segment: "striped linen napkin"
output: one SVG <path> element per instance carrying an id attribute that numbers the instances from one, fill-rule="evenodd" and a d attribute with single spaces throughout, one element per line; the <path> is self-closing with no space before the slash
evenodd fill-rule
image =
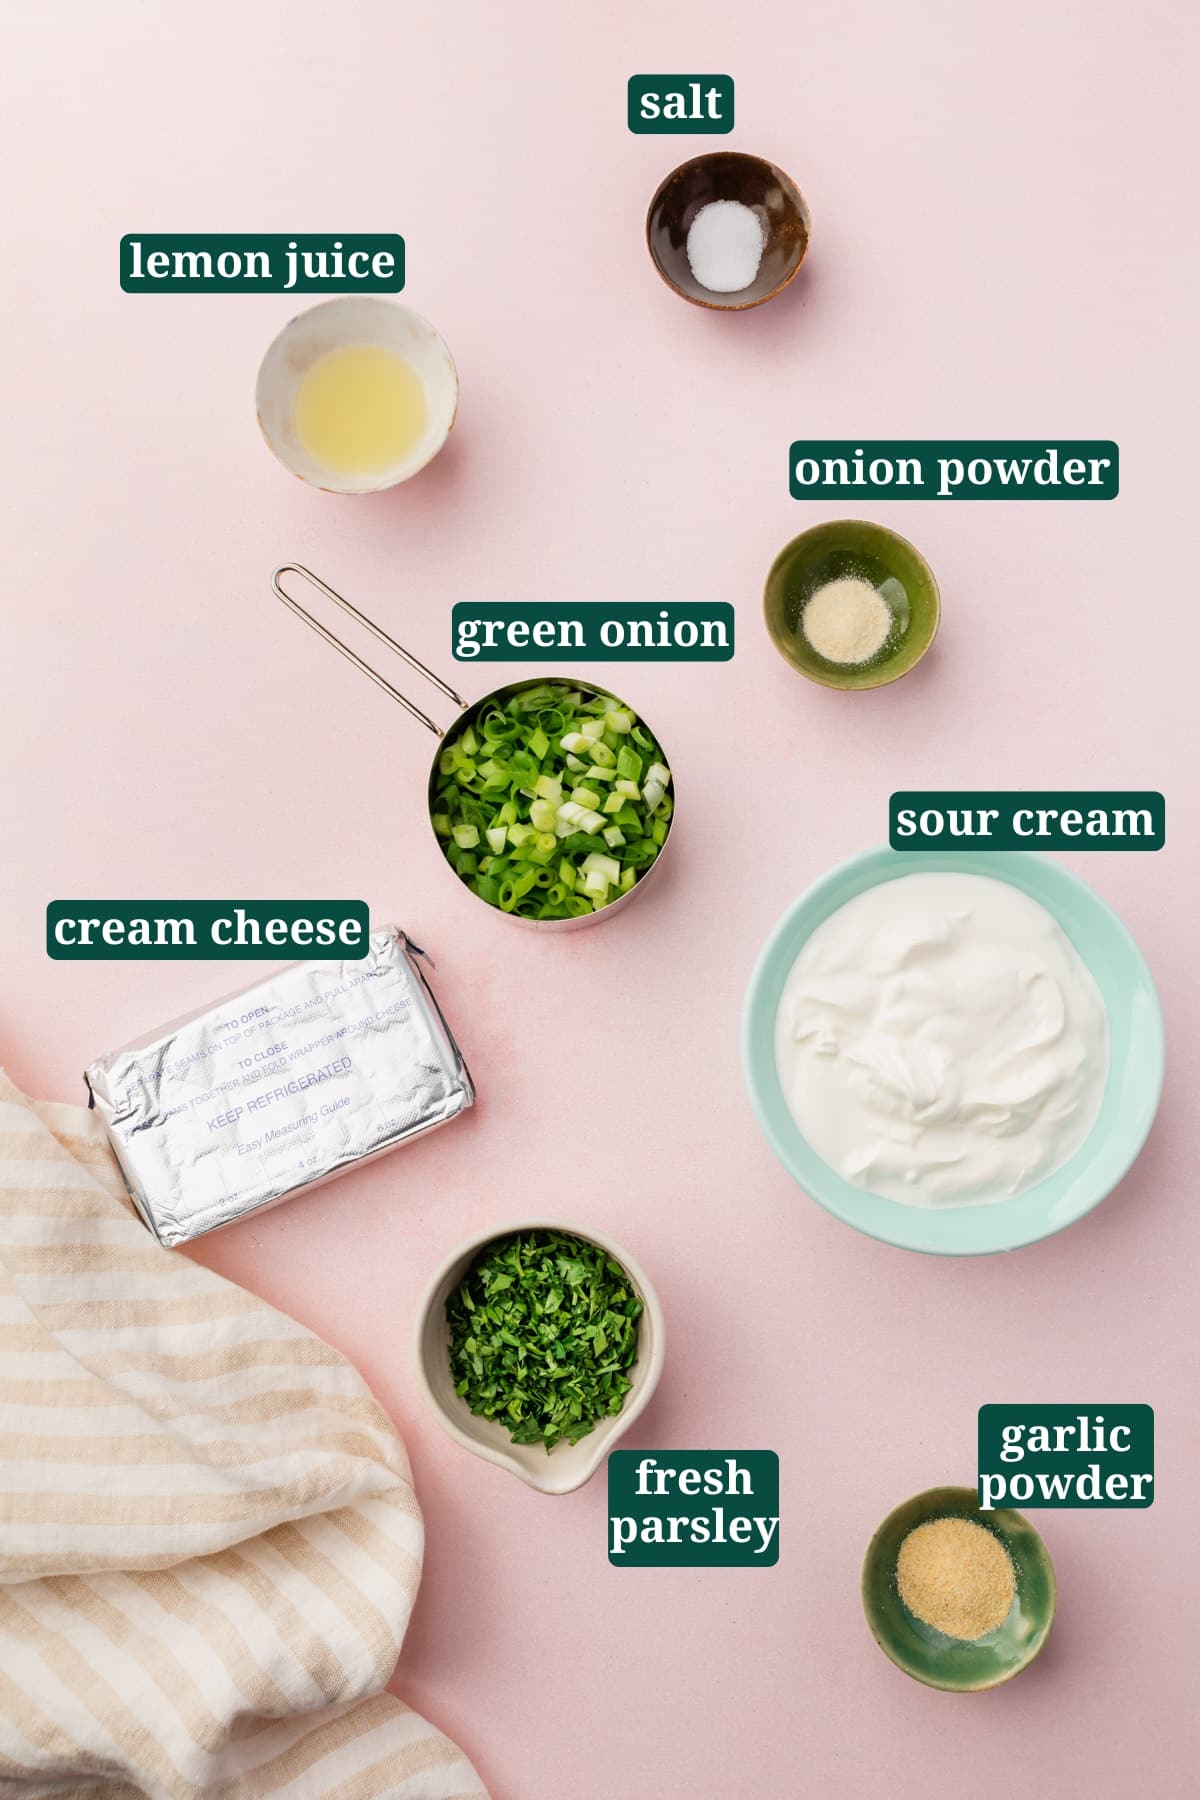
<path id="1" fill-rule="evenodd" d="M 405 1451 L 388 1419 L 346 1359 L 292 1320 L 151 1238 L 133 1212 L 98 1120 L 78 1107 L 31 1103 L 0 1072 L 0 1793 L 40 1795 L 306 1800 L 487 1800 L 478 1777 L 456 1746 L 384 1689 L 392 1673 L 419 1583 L 424 1530 Z"/>

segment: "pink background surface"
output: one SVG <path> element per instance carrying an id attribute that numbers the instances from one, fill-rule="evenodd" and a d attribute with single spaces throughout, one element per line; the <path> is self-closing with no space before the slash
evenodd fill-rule
<path id="1" fill-rule="evenodd" d="M 1178 4 L 762 4 L 523 5 L 10 5 L 6 220 L 4 842 L 0 1059 L 29 1090 L 70 1099 L 91 1056 L 254 975 L 252 966 L 51 964 L 41 947 L 51 897 L 361 896 L 424 943 L 481 1090 L 474 1115 L 360 1175 L 207 1242 L 197 1255 L 305 1321 L 358 1362 L 407 1437 L 429 1526 L 427 1575 L 394 1686 L 466 1746 L 499 1800 L 728 1800 L 728 1795 L 1166 1797 L 1195 1792 L 1194 1615 L 1179 1586 L 1194 1549 L 1195 1007 L 1194 595 L 1172 520 L 1195 509 L 1179 360 L 1194 335 L 1195 256 L 1185 135 L 1196 47 Z M 758 945 L 793 895 L 837 861 L 883 838 L 892 787 L 1163 787 L 1172 817 L 1164 853 L 1069 858 L 1130 924 L 1161 987 L 1171 1055 L 1152 1140 L 1120 1192 L 1069 1233 L 1011 1257 L 947 1263 L 877 1246 L 827 1217 L 791 1185 L 758 1136 L 741 1084 L 736 1024 Z M 444 669 L 455 599 L 733 601 L 741 638 L 731 666 L 608 668 L 668 745 L 683 795 L 675 858 L 639 906 L 605 929 L 537 942 L 459 891 L 427 839 L 423 791 L 431 741 L 278 607 L 271 568 L 306 560 Z M 429 1272 L 469 1233 L 544 1206 L 623 1239 L 657 1279 L 670 1327 L 667 1372 L 633 1445 L 774 1448 L 783 1462 L 781 1562 L 773 1571 L 613 1571 L 605 1559 L 605 1480 L 553 1502 L 457 1449 L 421 1411 L 408 1364 L 412 1311 Z M 1158 1416 L 1158 1499 L 1151 1511 L 1041 1514 L 1060 1580 L 1060 1621 L 1040 1666 L 1011 1687 L 966 1700 L 910 1683 L 872 1645 L 857 1600 L 860 1556 L 879 1517 L 917 1487 L 973 1479 L 976 1407 L 990 1401 L 1152 1401 Z M 296 305 L 286 297 L 125 297 L 116 278 L 121 233 L 181 230 L 403 231 L 412 304 L 442 330 L 459 364 L 463 402 L 450 449 L 410 486 L 378 499 L 337 499 L 286 478 L 257 439 L 251 396 L 259 356 Z M 1037 436 L 1117 438 L 1123 489 L 1115 505 L 873 504 L 870 513 L 916 539 L 942 581 L 944 632 L 919 673 L 882 693 L 839 697 L 790 674 L 760 629 L 759 594 L 770 558 L 796 530 L 846 509 L 789 500 L 785 456 L 792 437 Z M 739 126 L 728 144 L 778 159 L 805 189 L 815 221 L 810 261 L 787 296 L 746 317 L 709 316 L 674 299 L 648 265 L 641 222 L 656 181 L 703 140 L 630 136 L 623 121 L 629 73 L 694 68 L 734 74 Z M 458 667 L 469 694 L 507 671 Z"/>

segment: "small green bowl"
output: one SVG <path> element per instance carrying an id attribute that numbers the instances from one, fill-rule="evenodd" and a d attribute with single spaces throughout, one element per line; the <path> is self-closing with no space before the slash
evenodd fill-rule
<path id="1" fill-rule="evenodd" d="M 771 933 L 750 979 L 743 1018 L 742 1057 L 746 1082 L 758 1121 L 775 1155 L 804 1191 L 831 1213 L 864 1234 L 901 1248 L 937 1254 L 969 1255 L 1011 1250 L 1047 1238 L 1082 1217 L 1108 1195 L 1133 1163 L 1151 1127 L 1161 1094 L 1165 1057 L 1162 1016 L 1152 977 L 1132 937 L 1116 915 L 1085 882 L 1055 862 L 1032 852 L 936 850 L 917 852 L 879 848 L 861 854 L 834 868 L 792 903 Z M 783 988 L 801 947 L 824 920 L 863 891 L 907 875 L 936 872 L 982 875 L 1005 881 L 1034 899 L 1054 917 L 1096 980 L 1106 1008 L 1110 1037 L 1110 1066 L 1100 1112 L 1085 1142 L 1063 1166 L 1020 1195 L 993 1204 L 919 1207 L 876 1196 L 849 1182 L 816 1154 L 794 1120 L 779 1080 L 775 1056 L 775 1024 Z"/>
<path id="2" fill-rule="evenodd" d="M 862 1603 L 872 1635 L 888 1657 L 907 1674 L 926 1685 L 948 1691 L 973 1693 L 1001 1685 L 1029 1666 L 1045 1644 L 1055 1618 L 1057 1595 L 1053 1564 L 1039 1534 L 1020 1513 L 1007 1508 L 981 1512 L 974 1488 L 944 1485 L 921 1492 L 895 1508 L 878 1527 L 868 1547 L 862 1571 Z M 991 1531 L 1007 1549 L 1016 1571 L 1016 1595 L 1008 1616 L 992 1633 L 974 1643 L 953 1639 L 915 1617 L 902 1603 L 895 1572 L 900 1547 L 907 1534 L 920 1524 L 947 1517 L 967 1519 Z"/>
<path id="3" fill-rule="evenodd" d="M 816 525 L 790 541 L 775 558 L 767 577 L 764 593 L 764 615 L 768 631 L 779 652 L 795 669 L 820 685 L 843 690 L 861 690 L 889 684 L 912 670 L 929 649 L 938 631 L 941 596 L 930 566 L 910 542 L 881 525 L 861 520 L 839 520 Z M 892 629 L 880 650 L 868 662 L 841 665 L 821 657 L 805 637 L 800 618 L 811 595 L 829 582 L 847 577 L 864 578 L 880 591 L 893 615 Z"/>

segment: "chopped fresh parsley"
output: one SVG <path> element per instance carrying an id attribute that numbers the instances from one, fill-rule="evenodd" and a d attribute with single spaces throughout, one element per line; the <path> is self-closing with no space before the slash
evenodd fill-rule
<path id="1" fill-rule="evenodd" d="M 637 1359 L 638 1319 L 643 1307 L 624 1269 L 596 1245 L 555 1230 L 534 1230 L 492 1242 L 483 1249 L 447 1302 L 451 1368 L 457 1392 L 473 1413 L 502 1423 L 516 1444 L 543 1443 L 549 1453 L 562 1438 L 575 1445 L 603 1419 L 619 1413 L 631 1385 L 628 1373 Z"/>

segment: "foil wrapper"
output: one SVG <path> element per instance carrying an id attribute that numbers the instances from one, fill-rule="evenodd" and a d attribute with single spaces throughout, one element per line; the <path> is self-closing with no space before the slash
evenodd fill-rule
<path id="1" fill-rule="evenodd" d="M 134 1202 L 146 1224 L 163 1245 L 179 1245 L 323 1183 L 453 1118 L 472 1104 L 475 1091 L 466 1066 L 422 969 L 423 954 L 400 929 L 373 931 L 365 959 L 291 964 L 237 994 L 99 1059 L 84 1071 L 94 1106 L 102 1116 Z"/>

